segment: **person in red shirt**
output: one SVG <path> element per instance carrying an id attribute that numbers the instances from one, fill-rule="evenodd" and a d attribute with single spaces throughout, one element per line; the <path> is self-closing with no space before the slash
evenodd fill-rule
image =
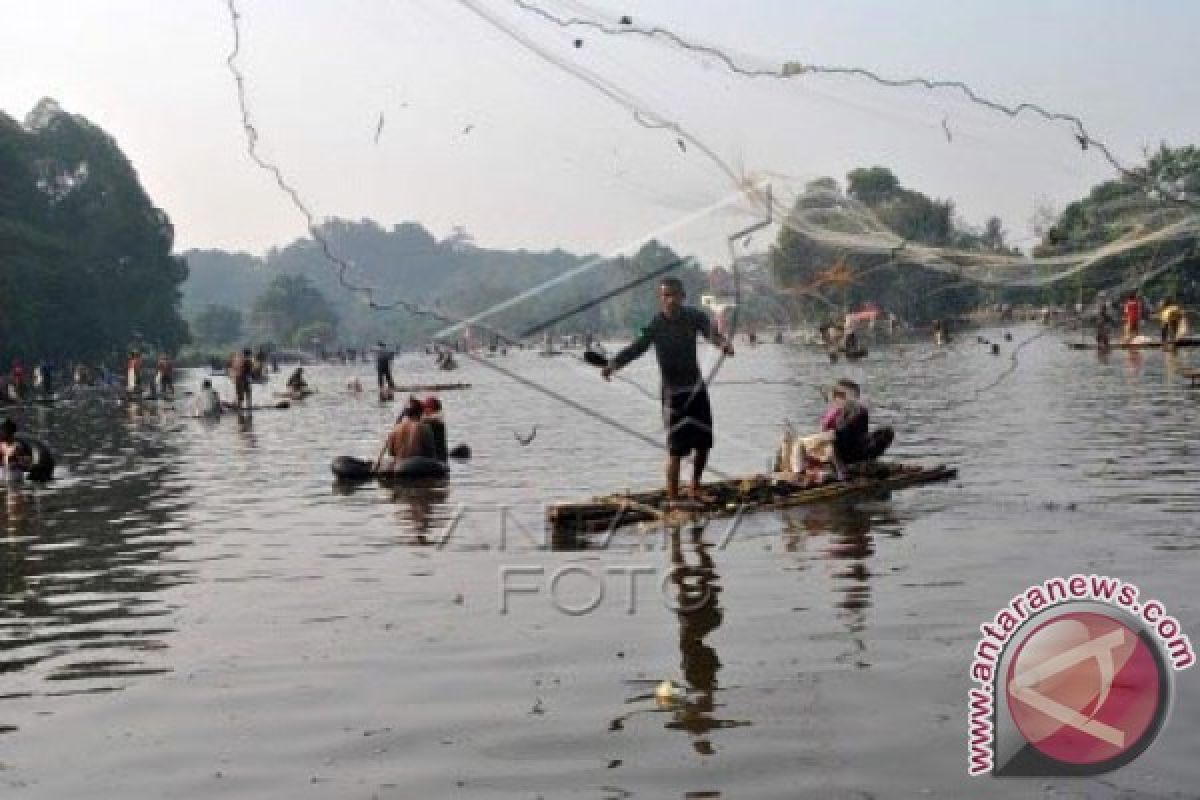
<path id="1" fill-rule="evenodd" d="M 1127 342 L 1137 335 L 1139 331 L 1142 312 L 1142 305 L 1141 300 L 1135 292 L 1128 297 L 1123 306 L 1123 313 L 1125 329 L 1124 336 L 1124 340 Z"/>
<path id="2" fill-rule="evenodd" d="M 14 359 L 11 372 L 11 391 L 15 396 L 16 400 L 25 397 L 25 373 L 23 365 L 20 359 Z"/>
<path id="3" fill-rule="evenodd" d="M 127 363 L 127 378 L 126 383 L 127 391 L 131 393 L 140 393 L 143 385 L 142 380 L 142 369 L 143 361 L 139 350 L 130 350 L 129 357 Z"/>

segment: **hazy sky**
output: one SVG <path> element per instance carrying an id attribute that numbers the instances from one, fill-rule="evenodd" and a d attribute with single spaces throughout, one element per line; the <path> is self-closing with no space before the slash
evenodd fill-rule
<path id="1" fill-rule="evenodd" d="M 416 219 L 441 236 L 462 224 L 484 245 L 600 251 L 650 232 L 719 200 L 732 188 L 716 169 L 669 134 L 641 129 L 626 110 L 527 51 L 452 0 L 243 0 L 243 64 L 264 154 L 278 160 L 321 216 L 372 217 L 386 224 Z M 1145 145 L 1200 141 L 1200 4 L 1191 0 L 978 0 L 747 0 L 644 0 L 624 6 L 605 0 L 593 5 L 662 25 L 766 64 L 783 60 L 866 66 L 894 76 L 925 75 L 961 79 L 1006 102 L 1029 100 L 1078 115 L 1125 160 L 1136 161 Z M 953 197 L 971 223 L 998 212 L 1018 238 L 1038 202 L 1062 205 L 1112 173 L 1096 155 L 1080 153 L 1065 128 L 1027 122 L 1017 126 L 951 99 L 828 80 L 786 86 L 731 78 L 716 67 L 661 47 L 558 31 L 515 11 L 510 0 L 480 0 L 546 46 L 615 82 L 651 108 L 678 120 L 742 172 L 810 178 L 867 163 L 891 164 L 905 183 L 934 195 Z M 0 0 L 0 109 L 19 119 L 44 95 L 110 131 L 133 162 L 147 190 L 175 223 L 178 246 L 262 250 L 304 235 L 304 223 L 268 177 L 248 160 L 226 57 L 233 39 L 223 0 Z M 745 218 L 703 214 L 678 231 L 679 244 L 718 259 L 720 241 Z"/>

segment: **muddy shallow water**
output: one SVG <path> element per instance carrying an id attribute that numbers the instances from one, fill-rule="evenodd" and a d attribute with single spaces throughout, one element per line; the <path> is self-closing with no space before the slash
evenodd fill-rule
<path id="1" fill-rule="evenodd" d="M 48 487 L 0 490 L 0 785 L 12 797 L 658 798 L 1194 796 L 1199 783 L 1200 685 L 1194 670 L 1178 673 L 1172 718 L 1155 745 L 1132 765 L 1098 779 L 968 780 L 965 713 L 969 663 L 980 625 L 1024 587 L 1052 576 L 1094 572 L 1123 577 L 1164 602 L 1194 637 L 1197 632 L 1200 391 L 1186 390 L 1174 371 L 1198 357 L 1069 352 L 1059 335 L 1026 325 L 994 357 L 970 335 L 941 351 L 921 344 L 878 350 L 857 365 L 831 367 L 819 352 L 777 344 L 743 349 L 721 369 L 713 394 L 718 440 L 712 467 L 729 476 L 762 470 L 787 418 L 804 427 L 822 411 L 817 387 L 845 374 L 865 384 L 876 421 L 897 427 L 896 457 L 958 466 L 959 480 L 876 498 L 664 533 L 627 530 L 610 539 L 550 541 L 543 532 L 544 503 L 657 483 L 662 469 L 658 450 L 553 396 L 558 394 L 658 441 L 661 437 L 652 357 L 625 371 L 632 382 L 607 383 L 577 360 L 516 353 L 449 373 L 474 388 L 443 394 L 451 443 L 469 442 L 476 455 L 438 489 L 334 491 L 328 462 L 339 453 L 371 457 L 395 409 L 341 389 L 354 374 L 370 383 L 370 366 L 312 368 L 320 393 L 290 410 L 204 423 L 155 406 L 132 410 L 94 399 L 22 412 L 21 421 L 57 446 L 64 469 Z M 395 364 L 402 383 L 446 379 L 414 354 Z M 659 705 L 654 688 L 666 678 L 687 690 L 677 702 Z"/>

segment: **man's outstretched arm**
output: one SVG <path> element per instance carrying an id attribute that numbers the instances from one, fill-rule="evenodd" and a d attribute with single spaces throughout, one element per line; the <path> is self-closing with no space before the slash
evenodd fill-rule
<path id="1" fill-rule="evenodd" d="M 654 337 L 653 322 L 651 325 L 643 328 L 638 337 L 614 356 L 602 372 L 603 377 L 607 380 L 618 370 L 645 354 L 653 342 Z"/>

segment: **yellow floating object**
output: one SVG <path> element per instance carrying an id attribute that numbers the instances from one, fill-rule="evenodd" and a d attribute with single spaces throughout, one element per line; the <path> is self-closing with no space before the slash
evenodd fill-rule
<path id="1" fill-rule="evenodd" d="M 664 680 L 657 687 L 655 693 L 657 703 L 660 708 L 672 708 L 678 706 L 682 701 L 686 693 L 683 688 L 675 685 L 669 680 Z"/>

